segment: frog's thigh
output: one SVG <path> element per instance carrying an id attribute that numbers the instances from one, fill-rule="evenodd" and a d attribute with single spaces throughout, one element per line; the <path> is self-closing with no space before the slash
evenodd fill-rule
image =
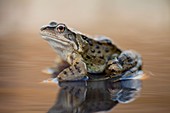
<path id="1" fill-rule="evenodd" d="M 87 72 L 86 66 L 84 62 L 81 61 L 79 62 L 72 63 L 74 64 L 69 67 L 65 69 L 58 75 L 58 79 L 61 80 L 80 80 L 84 78 L 85 76 L 86 78 Z"/>

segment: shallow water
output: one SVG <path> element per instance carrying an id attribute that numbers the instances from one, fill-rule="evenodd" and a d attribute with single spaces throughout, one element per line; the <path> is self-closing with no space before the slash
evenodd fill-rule
<path id="1" fill-rule="evenodd" d="M 1 99 L 0 104 L 1 104 L 0 108 L 2 113 L 10 113 L 8 112 L 17 113 L 39 113 L 46 112 L 53 106 L 56 101 L 56 96 L 61 93 L 59 85 L 53 84 L 44 84 L 40 82 L 43 80 L 49 78 L 49 75 L 43 74 L 41 70 L 53 64 L 53 59 L 55 58 L 55 54 L 49 46 L 45 42 L 40 39 L 38 34 L 16 34 L 14 35 L 7 35 L 3 36 L 0 40 L 1 49 L 1 53 L 0 57 L 1 61 L 0 68 L 1 66 L 0 87 L 0 97 Z M 165 112 L 169 111 L 170 92 L 169 87 L 170 86 L 169 81 L 169 73 L 170 61 L 168 49 L 170 45 L 169 44 L 169 36 L 160 36 L 153 40 L 151 39 L 147 38 L 143 41 L 139 39 L 141 41 L 134 43 L 133 41 L 126 43 L 126 47 L 130 48 L 134 48 L 142 54 L 144 62 L 144 72 L 150 77 L 143 81 L 142 90 L 139 97 L 134 101 L 128 104 L 119 104 L 109 111 L 115 113 L 127 112 L 136 113 L 136 112 L 141 113 L 147 112 L 148 113 L 156 113 Z M 124 45 L 123 37 L 118 39 L 114 39 L 121 45 Z M 132 36 L 129 40 L 133 40 Z M 152 42 L 148 41 L 152 40 Z"/>

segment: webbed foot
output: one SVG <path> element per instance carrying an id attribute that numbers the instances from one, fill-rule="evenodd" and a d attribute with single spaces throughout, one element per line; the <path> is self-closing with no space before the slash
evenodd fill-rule
<path id="1" fill-rule="evenodd" d="M 55 67 L 49 67 L 47 68 L 42 70 L 42 72 L 46 74 L 50 74 L 50 75 L 55 73 L 59 73 L 59 70 Z"/>
<path id="2" fill-rule="evenodd" d="M 59 83 L 58 78 L 50 78 L 46 80 L 41 81 L 43 82 L 41 83 L 58 83 L 58 81 Z"/>

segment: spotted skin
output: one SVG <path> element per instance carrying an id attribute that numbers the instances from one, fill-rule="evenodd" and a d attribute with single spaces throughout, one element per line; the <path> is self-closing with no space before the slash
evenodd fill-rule
<path id="1" fill-rule="evenodd" d="M 54 50 L 63 60 L 69 64 L 69 66 L 59 72 L 57 71 L 54 73 L 60 73 L 55 76 L 60 80 L 79 80 L 88 75 L 87 73 L 91 73 L 95 74 L 102 73 L 106 73 L 108 76 L 113 75 L 119 74 L 131 69 L 136 70 L 140 68 L 142 64 L 140 55 L 135 52 L 131 51 L 132 50 L 123 51 L 114 44 L 109 39 L 104 36 L 98 36 L 97 38 L 93 39 L 77 31 L 73 30 L 69 28 L 64 24 L 62 23 L 50 22 L 50 24 L 46 25 L 41 28 L 41 34 L 43 39 L 47 40 L 50 45 Z"/>
<path id="2" fill-rule="evenodd" d="M 66 80 L 64 81 L 69 80 L 79 80 L 85 77 L 87 74 L 86 66 L 84 62 L 78 61 L 80 62 L 75 62 L 74 64 L 69 67 L 65 69 L 58 75 L 58 79 L 61 80 Z"/>

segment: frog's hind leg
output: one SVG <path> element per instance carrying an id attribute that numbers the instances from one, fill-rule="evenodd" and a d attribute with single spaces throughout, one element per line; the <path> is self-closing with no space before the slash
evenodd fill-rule
<path id="1" fill-rule="evenodd" d="M 141 55 L 134 51 L 130 50 L 125 50 L 127 51 L 123 51 L 118 57 L 118 59 L 124 70 L 128 70 L 134 67 L 137 69 L 141 69 L 142 65 L 142 60 Z"/>
<path id="2" fill-rule="evenodd" d="M 119 57 L 119 59 L 122 63 L 124 69 L 124 73 L 122 75 L 122 79 L 139 79 L 141 78 L 143 74 L 142 67 L 142 60 L 141 55 L 133 51 L 127 50 L 129 51 L 124 51 Z"/>
<path id="3" fill-rule="evenodd" d="M 125 75 L 130 75 L 130 73 L 133 73 L 138 70 L 141 70 L 142 64 L 142 60 L 141 56 L 137 53 L 133 51 L 129 50 L 125 51 L 123 51 L 119 56 L 114 58 L 110 60 L 109 59 L 108 66 L 108 70 L 112 70 L 111 71 L 115 73 L 113 74 L 121 74 L 125 72 L 124 76 Z"/>

